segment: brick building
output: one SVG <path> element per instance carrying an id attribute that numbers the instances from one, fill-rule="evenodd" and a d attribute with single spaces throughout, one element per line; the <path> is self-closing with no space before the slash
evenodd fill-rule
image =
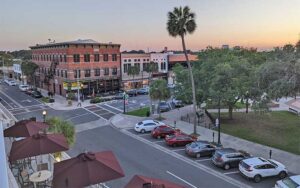
<path id="1" fill-rule="evenodd" d="M 100 43 L 90 39 L 85 40 L 81 40 L 66 42 L 42 44 L 38 44 L 30 47 L 32 50 L 32 61 L 38 65 L 39 67 L 35 74 L 35 82 L 37 86 L 60 95 L 65 95 L 68 90 L 76 91 L 78 87 L 80 88 L 82 93 L 86 95 L 90 95 L 93 93 L 99 93 L 118 90 L 120 86 L 121 75 L 120 68 L 121 61 L 120 52 L 120 44 L 104 43 Z M 77 80 L 79 81 L 79 85 L 77 85 Z"/>

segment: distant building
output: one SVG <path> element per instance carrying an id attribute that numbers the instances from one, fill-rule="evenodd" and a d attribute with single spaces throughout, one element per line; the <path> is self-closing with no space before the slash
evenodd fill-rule
<path id="1" fill-rule="evenodd" d="M 225 44 L 223 46 L 222 44 L 222 49 L 229 49 L 229 45 Z"/>
<path id="2" fill-rule="evenodd" d="M 65 95 L 68 90 L 75 91 L 79 87 L 84 95 L 90 95 L 94 93 L 98 93 L 111 91 L 119 89 L 121 80 L 120 67 L 121 58 L 120 55 L 120 44 L 106 43 L 100 43 L 90 39 L 85 40 L 79 40 L 67 42 L 40 44 L 30 47 L 32 51 L 32 61 L 38 65 L 39 67 L 36 72 L 36 82 L 37 86 L 43 88 L 60 95 Z M 76 84 L 79 79 L 80 85 Z"/>
<path id="3" fill-rule="evenodd" d="M 26 77 L 25 74 L 24 76 L 21 68 L 22 60 L 18 59 L 13 59 L 13 76 L 16 81 L 20 83 L 25 84 L 27 83 Z"/>

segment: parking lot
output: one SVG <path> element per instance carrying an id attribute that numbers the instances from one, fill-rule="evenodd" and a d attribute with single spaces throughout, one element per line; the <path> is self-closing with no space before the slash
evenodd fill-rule
<path id="1" fill-rule="evenodd" d="M 167 146 L 164 140 L 165 139 L 157 139 L 152 137 L 150 133 L 146 133 L 144 134 L 138 133 L 133 129 L 124 129 L 123 132 L 128 135 L 133 137 L 141 141 L 147 143 L 151 143 L 148 145 L 150 145 L 170 154 L 170 155 L 178 157 L 187 162 L 191 162 L 200 168 L 206 168 L 216 173 L 220 173 L 231 178 L 249 186 L 253 187 L 257 187 L 261 188 L 266 187 L 274 187 L 275 183 L 280 178 L 275 177 L 263 179 L 261 183 L 256 183 L 241 176 L 237 168 L 232 168 L 228 170 L 225 170 L 217 167 L 212 163 L 210 158 L 208 157 L 194 158 L 190 157 L 185 154 L 185 147 L 173 147 Z"/>

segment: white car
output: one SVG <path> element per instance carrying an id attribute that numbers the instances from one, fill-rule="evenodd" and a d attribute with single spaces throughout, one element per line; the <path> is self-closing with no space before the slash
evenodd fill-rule
<path id="1" fill-rule="evenodd" d="M 25 91 L 29 89 L 30 87 L 27 85 L 19 85 L 19 89 L 22 91 Z"/>
<path id="2" fill-rule="evenodd" d="M 255 158 L 251 158 L 243 160 L 239 163 L 239 170 L 241 174 L 250 179 L 252 179 L 257 183 L 261 181 L 261 179 L 265 177 L 278 176 L 282 179 L 286 177 L 288 172 L 285 166 L 277 161 L 270 159 L 266 159 L 259 157 L 253 157 Z"/>
<path id="3" fill-rule="evenodd" d="M 142 121 L 136 124 L 134 128 L 134 130 L 141 133 L 150 132 L 155 128 L 161 125 L 163 125 L 165 124 L 159 121 L 153 120 L 145 120 L 143 121 Z"/>
<path id="4" fill-rule="evenodd" d="M 5 84 L 6 83 L 10 86 L 16 86 L 17 84 L 15 81 L 11 80 L 5 80 Z"/>
<path id="5" fill-rule="evenodd" d="M 291 176 L 286 178 L 282 180 L 277 181 L 275 185 L 275 188 L 300 188 L 300 175 L 295 175 L 297 176 Z"/>

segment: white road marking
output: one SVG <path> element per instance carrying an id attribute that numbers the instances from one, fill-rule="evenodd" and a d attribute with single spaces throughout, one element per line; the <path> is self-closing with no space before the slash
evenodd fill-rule
<path id="1" fill-rule="evenodd" d="M 198 162 L 199 162 L 211 160 L 210 158 L 208 159 L 204 159 L 194 160 Z"/>
<path id="2" fill-rule="evenodd" d="M 180 180 L 190 186 L 194 188 L 198 188 L 196 186 L 187 181 L 172 173 L 168 171 L 165 172 L 176 178 Z"/>
<path id="3" fill-rule="evenodd" d="M 152 134 L 148 133 L 140 133 L 142 134 L 137 134 L 142 137 L 145 136 L 150 136 Z"/>
<path id="4" fill-rule="evenodd" d="M 9 107 L 13 109 L 13 107 L 7 102 L 3 99 L 2 98 L 2 102 L 5 102 Z M 10 109 L 9 108 L 9 110 L 10 110 Z"/>
<path id="5" fill-rule="evenodd" d="M 153 143 L 158 143 L 165 142 L 165 140 L 161 140 L 157 141 L 153 141 Z"/>
<path id="6" fill-rule="evenodd" d="M 110 105 L 106 104 L 104 104 L 104 105 L 119 111 L 122 112 L 124 111 L 118 108 L 116 108 Z"/>
<path id="7" fill-rule="evenodd" d="M 14 103 L 14 105 L 18 106 L 16 107 L 23 106 L 21 105 L 13 99 L 4 93 L 2 91 L 1 93 Z"/>
<path id="8" fill-rule="evenodd" d="M 232 174 L 236 174 L 240 172 L 238 171 L 233 171 L 235 172 L 230 172 L 222 173 L 226 175 Z"/>
<path id="9" fill-rule="evenodd" d="M 106 121 L 108 120 L 106 119 L 101 116 L 86 108 L 84 108 L 84 109 L 97 116 Z"/>
<path id="10" fill-rule="evenodd" d="M 18 113 L 14 113 L 12 112 L 14 115 L 18 115 L 32 112 L 42 111 L 44 109 L 36 109 L 38 110 L 27 111 Z M 27 108 L 26 110 L 28 110 Z"/>
<path id="11" fill-rule="evenodd" d="M 173 152 L 181 151 L 185 150 L 185 148 L 181 148 L 183 149 L 174 149 L 170 151 L 174 151 Z"/>
<path id="12" fill-rule="evenodd" d="M 76 118 L 87 115 L 91 114 L 89 113 L 84 113 L 86 114 L 77 115 L 66 119 L 66 120 L 70 120 Z"/>

